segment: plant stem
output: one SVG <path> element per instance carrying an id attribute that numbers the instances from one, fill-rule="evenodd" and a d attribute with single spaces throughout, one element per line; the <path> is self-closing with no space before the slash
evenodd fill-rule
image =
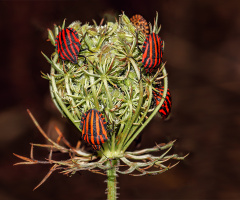
<path id="1" fill-rule="evenodd" d="M 95 83 L 94 77 L 90 76 L 91 89 L 93 94 L 94 102 L 94 104 L 99 111 L 99 103 L 97 97 L 96 86 L 95 88 L 94 81 Z M 92 66 L 87 67 L 89 68 L 89 72 L 93 74 L 93 70 Z"/>
<path id="2" fill-rule="evenodd" d="M 138 105 L 133 116 L 131 120 L 131 127 L 130 127 L 129 126 L 129 131 L 124 136 L 122 139 L 123 140 L 122 145 L 126 145 L 125 144 L 131 136 L 131 131 L 129 134 L 130 128 L 131 128 L 132 130 L 132 126 L 135 120 L 139 114 L 142 104 L 143 98 L 143 89 L 142 82 L 140 79 L 139 86 L 139 90 L 140 88 L 139 95 L 139 100 Z M 121 145 L 120 152 L 123 149 Z"/>
<path id="3" fill-rule="evenodd" d="M 141 78 L 140 71 L 135 61 L 131 58 L 129 58 L 130 61 L 133 66 L 134 69 L 138 78 L 139 81 Z"/>
<path id="4" fill-rule="evenodd" d="M 126 151 L 126 150 L 130 145 L 133 141 L 138 135 L 146 126 L 152 119 L 155 116 L 162 105 L 165 99 L 167 93 L 168 85 L 168 80 L 167 76 L 164 79 L 164 89 L 163 93 L 162 98 L 159 104 L 148 118 L 144 123 L 134 134 L 128 141 L 122 150 L 123 152 Z M 165 67 L 163 69 L 163 76 L 167 75 L 167 74 Z"/>
<path id="5" fill-rule="evenodd" d="M 109 91 L 108 86 L 107 79 L 105 78 L 101 81 L 103 81 L 105 88 L 106 93 L 108 98 L 109 103 L 109 107 L 111 110 L 114 106 L 112 101 L 112 97 Z"/>
<path id="6" fill-rule="evenodd" d="M 107 165 L 109 168 L 107 171 L 107 199 L 110 200 L 116 200 L 117 196 L 117 190 L 116 192 L 117 187 L 115 186 L 117 186 L 117 182 L 116 177 L 117 176 L 116 171 L 116 165 L 117 161 L 115 160 L 113 160 L 109 161 L 111 160 L 107 161 Z"/>

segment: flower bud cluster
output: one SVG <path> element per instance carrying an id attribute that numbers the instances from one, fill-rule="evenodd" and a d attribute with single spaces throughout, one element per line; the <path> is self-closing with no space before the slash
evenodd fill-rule
<path id="1" fill-rule="evenodd" d="M 50 80 L 50 90 L 52 98 L 56 106 L 62 114 L 66 117 L 81 131 L 80 126 L 82 115 L 90 109 L 96 109 L 104 115 L 110 131 L 110 140 L 104 145 L 105 149 L 112 150 L 117 152 L 124 151 L 150 120 L 146 121 L 151 113 L 155 115 L 158 112 L 153 112 L 153 97 L 152 92 L 158 83 L 167 87 L 167 77 L 164 78 L 164 85 L 161 77 L 166 74 L 163 62 L 152 74 L 147 74 L 144 69 L 142 63 L 143 54 L 142 49 L 146 37 L 144 33 L 138 30 L 131 22 L 127 16 L 123 13 L 116 22 L 108 22 L 104 25 L 97 25 L 95 20 L 93 26 L 87 23 L 82 25 L 80 21 L 75 21 L 68 26 L 76 30 L 81 42 L 81 48 L 78 57 L 77 64 L 67 61 L 61 59 L 56 51 L 52 54 L 50 58 L 43 54 L 51 65 L 51 72 L 43 77 Z M 54 46 L 56 38 L 60 31 L 65 28 L 65 20 L 62 27 L 55 26 L 54 31 L 48 30 L 49 34 L 49 39 Z M 152 29 L 150 25 L 151 31 L 158 33 L 160 29 L 157 26 L 157 18 Z M 160 105 L 156 107 L 160 109 Z"/>

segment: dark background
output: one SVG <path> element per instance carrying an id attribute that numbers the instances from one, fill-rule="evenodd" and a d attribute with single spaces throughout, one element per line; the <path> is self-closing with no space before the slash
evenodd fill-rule
<path id="1" fill-rule="evenodd" d="M 13 156 L 13 152 L 21 155 L 28 156 L 31 142 L 40 143 L 44 141 L 27 114 L 26 109 L 30 109 L 46 131 L 51 134 L 52 126 L 56 124 L 63 130 L 66 137 L 74 143 L 77 133 L 75 129 L 61 117 L 59 113 L 53 107 L 49 98 L 48 81 L 42 79 L 40 71 L 47 73 L 50 67 L 41 54 L 41 50 L 49 56 L 54 49 L 50 42 L 46 42 L 47 36 L 47 28 L 53 28 L 53 24 L 62 24 L 63 19 L 67 18 L 66 24 L 69 25 L 72 21 L 79 20 L 83 22 L 91 22 L 93 18 L 99 23 L 102 17 L 111 14 L 120 15 L 122 10 L 130 17 L 135 14 L 141 14 L 149 21 L 153 22 L 155 11 L 159 11 L 159 22 L 163 25 L 160 35 L 165 42 L 164 58 L 167 62 L 167 69 L 169 76 L 169 86 L 172 92 L 173 100 L 172 116 L 170 120 L 163 122 L 157 117 L 145 128 L 141 148 L 151 147 L 156 143 L 177 139 L 174 152 L 183 155 L 190 152 L 190 156 L 174 168 L 161 175 L 155 176 L 135 177 L 124 175 L 118 176 L 120 199 L 225 199 L 229 200 L 240 199 L 240 134 L 239 130 L 240 120 L 239 110 L 240 88 L 240 1 L 204 0 L 131 1 L 127 0 L 116 1 L 104 0 L 98 1 L 90 0 L 86 1 L 0 1 L 1 43 L 1 52 L 0 81 L 1 88 L 0 137 L 0 200 L 7 200 L 29 199 L 33 200 L 93 199 L 105 199 L 106 177 L 86 172 L 76 174 L 70 178 L 56 172 L 39 188 L 35 192 L 31 191 L 42 179 L 48 171 L 50 166 L 37 165 L 27 166 L 13 166 L 19 159 Z M 37 158 L 43 159 L 48 153 L 35 150 L 39 153 Z"/>

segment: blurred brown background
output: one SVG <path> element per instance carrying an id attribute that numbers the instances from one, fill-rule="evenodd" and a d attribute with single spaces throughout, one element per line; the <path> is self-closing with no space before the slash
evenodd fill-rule
<path id="1" fill-rule="evenodd" d="M 165 42 L 164 58 L 167 62 L 167 68 L 169 75 L 169 84 L 173 97 L 173 106 L 171 119 L 165 122 L 156 117 L 144 131 L 141 148 L 151 147 L 157 142 L 165 142 L 170 140 L 177 139 L 174 152 L 183 155 L 190 152 L 190 156 L 176 167 L 162 175 L 143 177 L 134 177 L 122 175 L 118 178 L 120 189 L 120 199 L 214 199 L 221 199 L 234 200 L 240 199 L 240 117 L 239 113 L 240 87 L 240 1 L 208 0 L 187 0 L 131 1 L 127 0 L 115 1 L 108 0 L 68 1 L 54 1 L 0 1 L 1 41 L 1 52 L 0 81 L 1 85 L 0 140 L 0 200 L 24 200 L 106 199 L 105 190 L 106 186 L 105 177 L 87 172 L 76 174 L 70 178 L 56 172 L 36 191 L 31 191 L 42 179 L 48 171 L 50 166 L 35 165 L 29 166 L 13 166 L 19 159 L 13 156 L 13 152 L 21 155 L 28 156 L 31 142 L 40 143 L 44 141 L 26 113 L 28 107 L 33 113 L 45 130 L 49 130 L 52 124 L 59 125 L 68 139 L 73 143 L 78 138 L 76 130 L 59 115 L 53 108 L 49 99 L 48 81 L 41 78 L 40 71 L 49 72 L 49 65 L 40 53 L 42 51 L 49 56 L 54 49 L 50 42 L 46 42 L 47 34 L 47 28 L 53 28 L 53 24 L 61 24 L 64 18 L 68 18 L 65 24 L 69 25 L 72 21 L 79 20 L 84 23 L 93 19 L 99 23 L 102 17 L 111 14 L 121 14 L 122 9 L 130 17 L 135 14 L 141 14 L 149 21 L 153 22 L 155 11 L 159 11 L 159 22 L 163 25 L 160 35 Z M 38 151 L 37 158 L 43 159 L 47 152 Z"/>

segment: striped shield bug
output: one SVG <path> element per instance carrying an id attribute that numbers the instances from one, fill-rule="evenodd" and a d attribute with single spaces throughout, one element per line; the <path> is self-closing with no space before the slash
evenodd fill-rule
<path id="1" fill-rule="evenodd" d="M 108 139 L 107 132 L 108 134 L 107 127 L 107 123 L 105 120 L 104 116 L 98 110 L 94 109 L 91 109 L 82 115 L 82 116 L 80 124 L 80 128 L 82 131 L 82 138 L 88 143 L 92 145 L 93 149 L 98 150 L 100 150 L 102 144 L 106 142 Z"/>
<path id="2" fill-rule="evenodd" d="M 65 28 L 58 34 L 56 39 L 55 41 L 56 49 L 60 58 L 63 60 L 67 60 L 73 62 L 71 63 L 77 64 L 78 55 L 80 51 L 81 47 L 81 43 L 79 39 L 77 31 L 72 28 Z"/>
<path id="3" fill-rule="evenodd" d="M 168 88 L 165 100 L 160 108 L 158 112 L 159 112 L 162 118 L 162 119 L 166 119 L 170 113 L 171 112 L 172 102 L 171 94 L 169 89 Z M 153 94 L 156 106 L 160 103 L 163 93 L 164 89 L 164 87 L 157 87 L 159 88 L 154 88 L 160 92 L 155 92 L 153 89 Z"/>
<path id="4" fill-rule="evenodd" d="M 147 22 L 141 15 L 137 14 L 133 16 L 132 15 L 132 19 L 131 17 L 130 20 L 134 26 L 146 36 L 149 34 L 149 26 Z"/>
<path id="5" fill-rule="evenodd" d="M 146 38 L 143 45 L 142 50 L 143 54 L 142 59 L 142 63 L 145 69 L 146 73 L 150 73 L 158 66 L 162 63 L 163 46 L 163 42 L 160 37 L 156 34 L 154 33 L 150 33 Z"/>

